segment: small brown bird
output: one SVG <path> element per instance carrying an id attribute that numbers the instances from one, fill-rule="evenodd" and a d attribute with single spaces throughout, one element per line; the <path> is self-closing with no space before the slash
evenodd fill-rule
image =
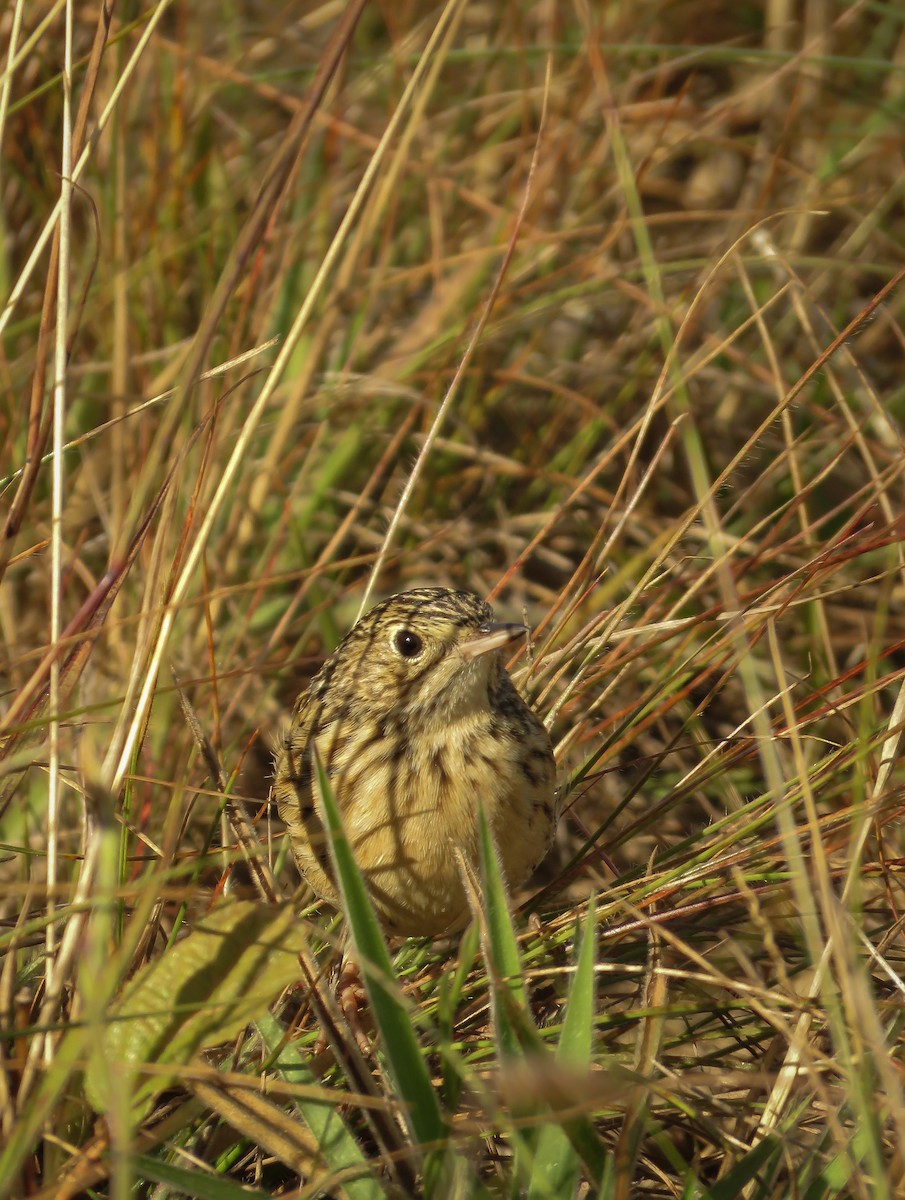
<path id="1" fill-rule="evenodd" d="M 528 632 L 523 625 L 495 623 L 492 609 L 473 593 L 426 587 L 395 595 L 372 608 L 351 630 L 297 702 L 290 727 L 277 757 L 274 792 L 301 873 L 318 896 L 336 904 L 338 898 L 323 829 L 315 809 L 311 748 L 316 746 L 331 783 L 355 857 L 386 931 L 407 936 L 439 935 L 462 928 L 470 917 L 456 849 L 473 865 L 478 863 L 477 811 L 483 805 L 510 887 L 520 887 L 548 851 L 558 817 L 553 753 L 548 732 L 522 699 L 502 664 L 501 651 Z"/>

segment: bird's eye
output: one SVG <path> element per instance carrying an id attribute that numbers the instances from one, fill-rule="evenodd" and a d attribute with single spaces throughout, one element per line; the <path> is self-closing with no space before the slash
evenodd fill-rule
<path id="1" fill-rule="evenodd" d="M 423 643 L 421 637 L 413 631 L 407 629 L 403 629 L 396 633 L 394 640 L 395 649 L 405 658 L 413 658 L 419 655 L 423 648 Z"/>

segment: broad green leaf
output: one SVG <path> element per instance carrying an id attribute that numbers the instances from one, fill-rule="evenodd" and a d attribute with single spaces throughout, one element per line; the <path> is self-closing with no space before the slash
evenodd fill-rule
<path id="1" fill-rule="evenodd" d="M 232 901 L 222 904 L 199 920 L 189 935 L 173 944 L 160 958 L 140 969 L 107 1013 L 100 1045 L 92 1056 L 86 1079 L 87 1096 L 101 1113 L 122 1096 L 123 1071 L 134 1076 L 128 1080 L 130 1117 L 137 1122 L 148 1112 L 157 1094 L 180 1079 L 180 1071 L 201 1049 L 222 1043 L 263 1012 L 284 987 L 299 978 L 298 953 L 304 942 L 303 928 L 291 906 Z M 142 1075 L 143 1065 L 172 1068 Z"/>

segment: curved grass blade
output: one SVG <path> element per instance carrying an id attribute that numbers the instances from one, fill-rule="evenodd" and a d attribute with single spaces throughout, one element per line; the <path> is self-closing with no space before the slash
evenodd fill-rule
<path id="1" fill-rule="evenodd" d="M 479 806 L 478 819 L 480 863 L 483 888 L 483 941 L 489 979 L 498 1057 L 501 1066 L 524 1060 L 526 1047 L 532 1053 L 541 1052 L 542 1046 L 528 1008 L 528 998 L 502 870 L 484 809 Z M 539 1129 L 531 1124 L 541 1110 L 536 1103 L 514 1104 L 510 1107 L 514 1120 L 508 1132 L 514 1155 L 513 1195 L 521 1194 L 521 1183 L 530 1178 Z M 522 1121 L 528 1122 L 528 1128 L 519 1128 Z"/>
<path id="2" fill-rule="evenodd" d="M 500 1060 L 521 1060 L 531 1069 L 533 1064 L 543 1067 L 547 1052 L 531 1015 L 517 942 L 509 910 L 504 881 L 490 831 L 484 813 L 479 814 L 479 841 L 484 885 L 486 925 L 485 952 L 488 962 Z M 564 1065 L 589 1064 L 594 999 L 593 974 L 595 946 L 593 918 L 591 913 L 590 940 L 586 928 L 581 963 L 582 974 L 576 999 L 574 1018 L 569 1025 Z M 584 1117 L 574 1117 L 551 1130 L 562 1134 L 584 1165 L 589 1176 L 598 1184 L 602 1181 L 606 1155 L 590 1121 Z M 536 1158 L 541 1148 L 540 1135 L 534 1130 L 516 1131 L 511 1132 L 515 1148 L 517 1178 L 531 1183 L 539 1169 Z M 512 1108 L 513 1117 L 536 1121 L 547 1109 L 546 1104 L 527 1104 Z M 568 1192 L 540 1191 L 539 1195 L 558 1199 Z"/>
<path id="3" fill-rule="evenodd" d="M 526 1041 L 530 1049 L 540 1049 L 541 1045 L 530 1015 L 516 936 L 509 908 L 508 897 L 497 852 L 483 808 L 479 807 L 478 816 L 480 865 L 483 888 L 483 910 L 485 921 L 484 951 L 490 978 L 496 1039 L 500 1056 L 520 1056 Z"/>
<path id="4" fill-rule="evenodd" d="M 448 1112 L 457 1109 L 463 1082 L 461 1062 L 454 1041 L 455 1014 L 473 963 L 477 957 L 479 932 L 475 922 L 471 922 L 460 941 L 458 965 L 452 974 L 443 973 L 438 981 L 438 997 L 437 1018 L 442 1079 L 441 1090 L 441 1100 Z"/>
<path id="5" fill-rule="evenodd" d="M 403 1001 L 387 948 L 343 827 L 339 811 L 323 766 L 315 752 L 315 775 L 319 805 L 324 826 L 358 965 L 361 971 L 373 1015 L 381 1035 L 392 1082 L 406 1105 L 407 1121 L 414 1140 L 421 1145 L 432 1146 L 434 1151 L 425 1158 L 425 1192 L 429 1191 L 442 1157 L 435 1150 L 446 1143 L 448 1134 L 424 1058 L 421 1053 L 408 1008 Z"/>
<path id="6" fill-rule="evenodd" d="M 316 1140 L 321 1155 L 330 1172 L 337 1174 L 357 1168 L 362 1170 L 362 1177 L 349 1180 L 343 1184 L 342 1193 L 351 1200 L 379 1200 L 387 1194 L 370 1171 L 367 1161 L 358 1143 L 346 1126 L 335 1102 L 320 1101 L 312 1098 L 296 1097 L 293 1101 L 295 1109 Z M 272 1065 L 287 1082 L 318 1087 L 319 1082 L 295 1046 L 285 1041 L 285 1029 L 272 1014 L 268 1013 L 255 1022 L 257 1031 L 268 1051 L 278 1054 Z"/>
<path id="7" fill-rule="evenodd" d="M 589 901 L 587 916 L 576 949 L 576 966 L 556 1055 L 557 1062 L 579 1069 L 591 1070 L 592 1035 L 595 1006 L 595 978 L 596 938 L 595 905 L 593 896 Z M 580 1166 L 580 1159 L 563 1124 L 551 1123 L 543 1127 L 539 1138 L 528 1190 L 528 1200 L 558 1200 L 575 1194 Z M 588 1139 L 583 1137 L 583 1144 L 588 1145 Z"/>
<path id="8" fill-rule="evenodd" d="M 143 1183 L 152 1182 L 162 1185 L 171 1191 L 202 1200 L 247 1200 L 254 1197 L 263 1197 L 270 1194 L 262 1190 L 253 1190 L 228 1178 L 211 1174 L 207 1171 L 192 1170 L 146 1155 L 135 1157 L 132 1164 L 137 1180 Z"/>
<path id="9" fill-rule="evenodd" d="M 737 1162 L 731 1170 L 705 1193 L 704 1200 L 736 1200 L 748 1185 L 754 1182 L 761 1172 L 783 1154 L 783 1142 L 776 1136 L 768 1134 Z M 771 1188 L 765 1188 L 763 1195 L 773 1194 Z"/>

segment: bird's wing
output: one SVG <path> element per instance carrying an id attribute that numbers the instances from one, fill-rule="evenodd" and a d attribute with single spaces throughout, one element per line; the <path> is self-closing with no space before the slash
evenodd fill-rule
<path id="1" fill-rule="evenodd" d="M 313 813 L 311 744 L 319 726 L 322 708 L 321 700 L 309 691 L 299 697 L 277 758 L 274 787 L 274 793 L 281 818 L 292 831 L 298 829 L 299 823 L 306 823 Z"/>

